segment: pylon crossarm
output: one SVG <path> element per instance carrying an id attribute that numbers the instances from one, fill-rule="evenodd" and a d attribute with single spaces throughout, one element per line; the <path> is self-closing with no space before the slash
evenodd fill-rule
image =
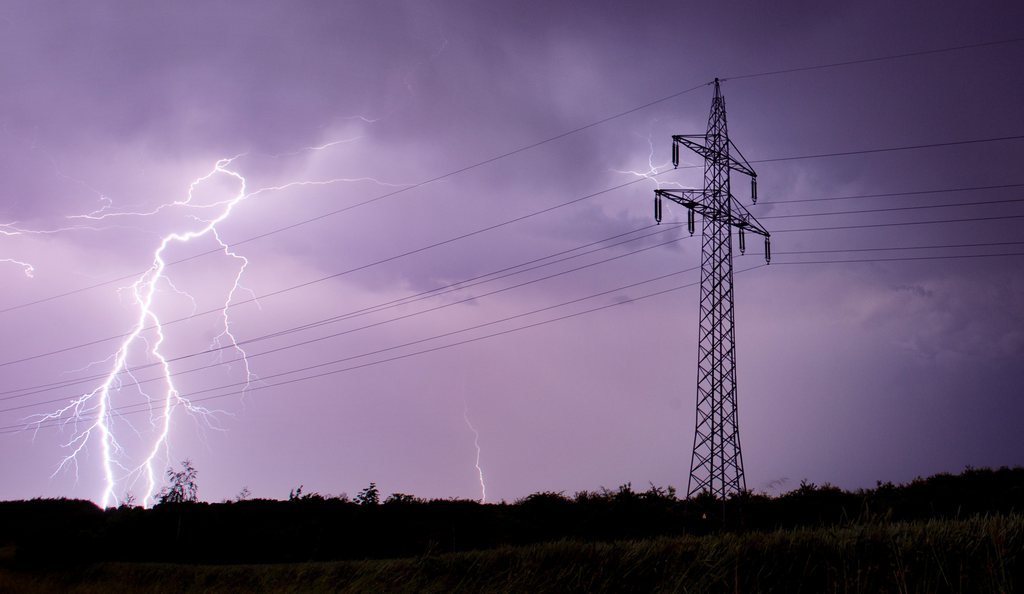
<path id="1" fill-rule="evenodd" d="M 753 178 L 757 178 L 757 175 L 738 147 L 737 147 L 730 138 L 729 144 L 735 152 L 735 153 L 739 155 L 739 160 L 737 160 L 731 156 L 731 150 L 730 153 L 730 160 L 737 165 L 732 168 Z"/>
<path id="2" fill-rule="evenodd" d="M 659 189 L 654 191 L 657 197 L 663 197 L 688 208 L 695 208 L 704 207 L 703 201 L 707 193 L 702 189 Z"/>
<path id="3" fill-rule="evenodd" d="M 734 196 L 730 196 L 731 212 L 724 213 L 707 204 L 709 200 L 707 191 L 702 189 L 658 189 L 654 191 L 656 196 L 670 200 L 692 210 L 703 217 L 724 222 L 734 227 L 767 237 L 769 233 Z"/>
<path id="4" fill-rule="evenodd" d="M 681 145 L 693 151 L 706 160 L 715 161 L 725 160 L 729 168 L 747 175 L 753 177 L 757 175 L 747 162 L 745 158 L 741 161 L 737 160 L 730 153 L 722 154 L 722 152 L 708 147 L 693 140 L 693 138 L 702 138 L 706 140 L 706 135 L 673 135 L 673 149 L 672 153 L 674 166 L 678 167 L 679 159 L 679 155 L 678 146 Z M 735 147 L 730 140 L 729 145 Z"/>
<path id="5" fill-rule="evenodd" d="M 659 225 L 662 218 L 662 206 L 661 202 L 663 197 L 687 207 L 688 211 L 687 222 L 689 231 L 692 236 L 695 230 L 695 212 L 699 212 L 703 215 L 708 209 L 702 201 L 706 199 L 707 194 L 705 190 L 691 189 L 684 189 L 662 190 L 655 190 L 655 218 Z"/>
<path id="6" fill-rule="evenodd" d="M 734 226 L 768 238 L 770 234 L 742 204 L 734 196 L 730 196 L 731 201 L 732 219 L 729 223 Z"/>

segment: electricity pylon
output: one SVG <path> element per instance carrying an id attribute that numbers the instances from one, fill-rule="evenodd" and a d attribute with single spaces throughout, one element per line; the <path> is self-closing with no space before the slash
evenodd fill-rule
<path id="1" fill-rule="evenodd" d="M 714 94 L 706 135 L 673 135 L 672 162 L 678 168 L 680 146 L 690 149 L 704 158 L 704 189 L 659 189 L 655 191 L 655 218 L 660 224 L 663 197 L 687 208 L 688 229 L 692 236 L 695 229 L 695 213 L 702 216 L 702 240 L 696 423 L 687 496 L 691 497 L 705 491 L 719 498 L 746 490 L 738 426 L 732 244 L 732 229 L 737 227 L 740 253 L 745 251 L 745 231 L 764 236 L 766 262 L 770 262 L 770 235 L 730 192 L 730 171 L 737 171 L 751 177 L 751 200 L 756 203 L 757 196 L 756 173 L 728 136 L 724 98 L 717 77 L 714 82 Z M 729 154 L 734 149 L 738 159 Z"/>

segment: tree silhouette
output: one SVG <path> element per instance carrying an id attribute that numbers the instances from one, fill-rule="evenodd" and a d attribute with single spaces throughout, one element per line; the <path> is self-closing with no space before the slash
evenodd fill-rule
<path id="1" fill-rule="evenodd" d="M 376 505 L 380 503 L 379 491 L 375 483 L 371 482 L 368 487 L 364 488 L 354 499 L 355 502 L 360 505 Z"/>
<path id="2" fill-rule="evenodd" d="M 176 471 L 169 467 L 166 473 L 169 485 L 164 487 L 157 495 L 158 503 L 175 503 L 194 502 L 198 501 L 197 471 L 189 458 L 181 462 L 182 470 Z"/>

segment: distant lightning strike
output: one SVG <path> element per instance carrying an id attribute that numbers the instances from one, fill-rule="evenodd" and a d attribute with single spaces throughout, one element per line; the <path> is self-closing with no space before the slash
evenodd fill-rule
<path id="1" fill-rule="evenodd" d="M 12 258 L 0 258 L 0 263 L 10 263 L 21 267 L 24 275 L 29 278 L 34 278 L 35 267 L 30 263 Z M 5 236 L 11 236 L 22 235 L 21 231 L 13 227 L 13 223 L 4 223 L 0 225 L 0 235 Z"/>
<path id="2" fill-rule="evenodd" d="M 470 421 L 468 404 L 464 399 L 463 418 L 467 426 L 474 435 L 474 446 L 476 451 L 475 466 L 478 476 L 479 482 L 481 489 L 481 494 L 480 503 L 486 503 L 486 485 L 483 472 L 480 464 L 481 460 L 481 448 L 479 442 L 480 435 L 478 431 Z"/>
<path id="3" fill-rule="evenodd" d="M 174 410 L 181 408 L 215 428 L 215 412 L 196 405 L 182 395 L 174 381 L 171 365 L 162 350 L 166 336 L 155 308 L 159 289 L 167 289 L 195 301 L 192 296 L 178 289 L 166 274 L 168 249 L 174 244 L 184 244 L 206 237 L 218 243 L 224 254 L 239 264 L 222 308 L 221 331 L 213 340 L 215 346 L 228 345 L 239 353 L 248 385 L 259 378 L 251 370 L 246 354 L 233 333 L 229 310 L 239 291 L 247 291 L 241 280 L 250 261 L 235 251 L 221 237 L 217 226 L 228 219 L 239 204 L 260 194 L 294 187 L 363 181 L 389 186 L 404 185 L 385 183 L 370 177 L 295 181 L 248 192 L 245 177 L 230 167 L 239 156 L 218 160 L 211 170 L 191 182 L 185 198 L 160 205 L 148 211 L 130 212 L 114 211 L 106 197 L 101 208 L 90 213 L 66 218 L 98 221 L 122 217 L 148 217 L 170 208 L 191 209 L 189 219 L 198 225 L 195 229 L 172 232 L 164 236 L 153 253 L 151 266 L 129 287 L 125 287 L 138 311 L 132 328 L 114 354 L 106 360 L 111 366 L 101 384 L 51 413 L 32 417 L 37 431 L 47 420 L 73 427 L 72 436 L 63 445 L 68 451 L 52 475 L 72 467 L 78 478 L 80 460 L 88 445 L 94 442 L 100 450 L 103 487 L 99 501 L 105 508 L 120 502 L 115 490 L 120 486 L 135 487 L 140 480 L 144 482 L 143 506 L 151 506 L 158 486 L 159 466 L 170 461 L 170 435 Z M 144 438 L 139 430 L 117 414 L 112 400 L 127 386 L 123 378 L 127 378 L 148 405 L 152 438 Z M 161 394 L 150 394 L 142 390 L 129 363 L 131 353 L 141 348 L 161 370 Z M 202 205 L 193 202 L 196 189 L 217 176 L 237 184 L 237 192 L 222 200 Z M 144 455 L 134 457 L 136 464 L 116 435 L 122 426 L 144 442 Z M 0 224 L 0 233 L 9 235 L 31 232 Z M 306 150 L 321 150 L 353 139 L 332 142 Z M 32 265 L 3 259 L 23 265 L 27 275 L 31 276 Z"/>
<path id="4" fill-rule="evenodd" d="M 24 275 L 29 278 L 33 278 L 35 269 L 33 265 L 27 262 L 22 261 L 11 258 L 2 258 L 0 262 L 9 263 L 22 267 Z"/>
<path id="5" fill-rule="evenodd" d="M 314 146 L 310 146 L 297 150 L 283 153 L 271 154 L 270 157 L 277 158 L 293 156 L 309 151 L 323 151 L 335 146 L 355 142 L 362 139 L 364 136 L 353 136 L 355 137 L 346 138 L 327 142 L 323 144 Z M 373 123 L 377 121 L 366 118 L 362 116 L 352 116 L 344 119 L 359 119 L 366 123 Z"/>
<path id="6" fill-rule="evenodd" d="M 639 178 L 649 179 L 655 183 L 658 189 L 661 189 L 663 184 L 670 184 L 675 186 L 682 187 L 678 182 L 670 181 L 663 181 L 657 178 L 659 174 L 672 168 L 671 160 L 657 166 L 654 162 L 654 144 L 651 135 L 648 135 L 647 140 L 649 147 L 649 151 L 647 169 L 642 171 L 638 170 L 624 170 L 612 169 L 614 172 L 623 174 L 632 175 Z"/>

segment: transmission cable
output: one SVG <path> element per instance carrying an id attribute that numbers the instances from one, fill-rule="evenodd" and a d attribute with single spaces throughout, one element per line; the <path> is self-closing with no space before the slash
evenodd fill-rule
<path id="1" fill-rule="evenodd" d="M 1024 183 L 1013 183 L 1007 184 L 980 186 L 949 188 L 899 192 L 894 192 L 828 197 L 797 199 L 769 200 L 769 204 L 776 204 L 823 201 L 888 197 L 907 196 L 966 191 L 979 191 L 997 189 L 1024 187 Z"/>
<path id="2" fill-rule="evenodd" d="M 601 190 L 561 203 L 522 215 L 447 239 L 329 276 L 316 279 L 304 284 L 291 287 L 282 290 L 290 290 L 381 264 L 448 244 L 543 214 L 641 182 L 669 172 L 675 169 L 655 173 Z M 893 147 L 784 157 L 751 161 L 759 163 L 777 161 L 784 161 L 896 151 L 1022 139 L 1024 135 L 1008 136 Z M 138 277 L 146 271 L 125 276 L 55 295 L 0 309 L 1 314 L 91 289 Z M 191 260 L 214 253 L 222 253 L 223 249 L 216 249 L 166 263 L 165 267 Z M 257 300 L 253 298 L 236 302 L 236 306 Z M 680 166 L 676 169 L 686 169 L 700 167 L 697 165 Z M 230 243 L 234 247 L 251 239 Z M 220 310 L 210 310 L 197 315 L 209 314 Z M 112 340 L 119 337 L 108 338 L 103 340 Z"/>
<path id="3" fill-rule="evenodd" d="M 698 285 L 699 281 L 662 290 L 639 296 L 616 301 L 612 303 L 542 321 L 460 341 L 344 368 L 286 380 L 271 384 L 252 386 L 248 386 L 243 389 L 199 398 L 187 398 L 195 394 L 243 386 L 244 382 L 225 385 L 196 391 L 182 396 L 191 404 L 310 380 L 387 363 L 504 335 L 584 315 L 676 291 Z M 938 256 L 934 257 L 867 259 L 857 260 L 790 262 L 780 262 L 780 264 L 830 264 L 852 262 L 874 262 L 920 260 L 924 259 L 933 260 L 954 259 L 968 257 L 1007 256 L 1024 256 L 1024 252 L 1018 253 L 968 256 Z M 0 427 L 0 434 L 20 433 L 31 427 L 35 430 L 65 425 L 69 419 L 54 419 L 53 421 L 34 424 Z M 109 409 L 107 414 L 121 416 L 157 410 L 149 401 Z M 737 271 L 735 275 L 767 266 L 763 264 Z M 98 417 L 77 418 L 78 422 L 96 421 Z M 668 276 L 697 269 L 695 268 L 673 273 Z M 293 371 L 275 375 L 288 375 L 298 371 Z"/>
<path id="4" fill-rule="evenodd" d="M 455 301 L 379 321 L 362 326 L 285 345 L 257 353 L 248 354 L 226 361 L 219 361 L 189 369 L 156 376 L 143 380 L 133 379 L 132 385 L 142 384 L 213 368 L 315 343 L 451 307 L 579 271 L 678 242 L 690 238 L 684 236 L 590 263 L 488 292 L 471 296 Z M 93 376 L 56 383 L 10 390 L 2 393 L 22 392 L 18 394 L 5 396 L 0 401 L 10 400 L 47 392 L 83 383 L 87 383 L 109 377 L 109 372 Z M 264 339 L 265 336 L 238 342 L 234 344 L 174 357 L 166 358 L 162 361 L 136 366 L 117 373 L 117 375 L 132 375 L 138 371 L 220 351 L 234 349 Z M 42 402 L 0 410 L 2 412 L 65 400 L 61 399 Z M 278 336 L 278 333 L 266 336 Z"/>
<path id="5" fill-rule="evenodd" d="M 366 264 L 272 291 L 265 294 L 233 302 L 230 307 L 235 308 L 245 304 L 252 303 L 299 289 L 388 262 L 464 238 L 534 215 L 530 214 L 521 217 L 476 230 L 460 236 L 411 250 Z M 894 223 L 884 223 L 835 227 L 826 227 L 776 230 L 771 233 L 848 229 L 957 222 L 963 222 L 1015 218 L 1021 215 L 1005 217 L 982 217 L 935 221 L 917 221 Z M 127 337 L 129 333 L 123 333 L 12 360 L 0 362 L 0 367 L 8 366 L 59 354 Z M 846 214 L 858 214 L 896 210 L 908 210 L 945 207 L 955 205 L 928 205 L 922 206 L 875 209 L 869 209 L 839 213 L 794 214 L 786 215 L 770 215 L 759 217 L 766 219 L 789 218 Z M 202 316 L 224 312 L 224 307 L 218 307 L 161 323 L 161 327 L 183 322 Z M 643 181 L 650 178 L 640 178 L 551 207 L 552 209 Z M 965 205 L 1023 201 L 1020 199 L 1010 199 L 1002 201 L 983 201 L 962 204 Z M 945 190 L 939 189 L 925 190 L 921 193 L 937 193 Z M 1023 184 L 1008 184 L 994 187 L 1012 187 Z M 155 325 L 144 327 L 143 331 L 155 329 Z M 651 177 L 665 173 L 671 170 L 651 174 Z M 606 241 L 620 236 L 614 236 L 594 243 Z M 896 195 L 898 193 L 890 193 L 879 196 Z M 643 229 L 639 229 L 621 235 L 625 235 Z M 526 263 L 514 266 L 516 267 L 526 265 Z M 821 198 L 825 200 L 832 198 Z"/>
<path id="6" fill-rule="evenodd" d="M 989 258 L 996 257 L 1013 257 L 1024 256 L 1024 252 L 1007 252 L 1009 253 L 985 254 L 946 255 L 944 256 L 913 256 L 889 258 L 855 259 L 833 260 L 801 261 L 782 261 L 777 263 L 784 265 L 817 264 L 862 263 L 872 263 L 896 261 L 942 260 L 957 259 Z"/>
<path id="7" fill-rule="evenodd" d="M 327 320 L 341 319 L 388 308 L 393 304 L 404 305 L 400 301 L 416 301 L 421 296 L 441 291 L 486 277 L 491 276 L 565 254 L 651 228 L 656 225 L 648 225 L 630 231 L 522 263 L 447 285 L 373 306 L 327 318 Z M 273 291 L 262 295 L 231 303 L 229 307 L 234 308 L 247 303 L 257 303 L 262 300 L 354 272 L 368 268 L 382 262 L 396 259 L 415 252 L 415 250 L 374 262 Z M 123 338 L 131 333 L 123 333 L 34 355 L 0 363 L 2 367 L 50 356 Z M 199 317 L 224 311 L 223 306 L 213 309 L 197 312 L 184 317 L 161 322 L 160 328 L 183 322 Z M 156 325 L 143 327 L 142 332 L 156 329 Z M 663 230 L 635 238 L 638 239 L 662 233 Z M 628 240 L 605 247 L 614 247 L 634 240 Z M 592 250 L 578 255 L 586 255 L 599 250 Z M 550 263 L 554 264 L 570 258 L 564 258 Z M 307 324 L 319 325 L 321 320 Z"/>
<path id="8" fill-rule="evenodd" d="M 429 184 L 538 147 L 692 92 L 713 83 L 707 82 L 682 90 L 552 136 L 505 152 L 500 154 L 373 198 L 303 220 L 234 242 L 230 245 L 241 245 L 310 223 Z M 1024 38 L 1008 39 L 947 47 L 847 61 L 822 64 L 726 77 L 722 80 L 738 80 L 843 66 L 964 50 L 982 47 L 1022 42 Z M 1 309 L 0 314 L 138 277 L 145 271 L 132 274 Z M 168 262 L 167 266 L 222 252 L 218 249 L 200 253 L 184 259 Z M 792 160 L 792 158 L 782 158 L 781 160 Z"/>
<path id="9" fill-rule="evenodd" d="M 899 222 L 855 225 L 807 228 L 782 229 L 770 231 L 772 234 L 793 232 L 821 231 L 887 227 L 919 225 L 985 221 L 1006 220 L 1024 218 L 1024 215 L 1005 215 L 1001 216 L 981 217 L 939 220 Z"/>
<path id="10" fill-rule="evenodd" d="M 902 250 L 945 249 L 983 247 L 996 247 L 1014 245 L 1024 245 L 1024 241 L 1006 241 L 1002 242 L 950 244 L 919 246 L 874 247 L 866 248 L 827 249 L 813 250 L 785 251 L 773 251 L 773 254 L 778 255 L 807 254 L 830 253 L 853 252 L 891 251 Z M 764 255 L 761 253 L 751 252 L 747 255 Z"/>
<path id="11" fill-rule="evenodd" d="M 567 301 L 498 319 L 376 350 L 264 376 L 259 381 L 295 374 L 368 357 L 483 328 L 526 317 L 588 300 L 659 281 L 697 270 L 700 267 L 691 267 Z M 414 355 L 435 351 L 517 331 L 614 307 L 638 299 L 634 298 L 625 300 L 617 300 L 613 303 L 506 330 L 424 350 L 389 358 L 383 361 L 399 360 Z M 340 370 L 333 370 L 302 378 L 296 378 L 272 384 L 252 386 L 250 382 L 234 382 L 214 387 L 196 390 L 180 397 L 196 403 L 205 399 L 190 400 L 191 396 L 229 388 L 244 387 L 245 392 L 336 374 Z M 658 292 L 662 294 L 697 284 L 692 283 L 675 288 Z M 346 370 L 364 367 L 384 361 L 363 364 Z M 22 407 L 0 410 L 4 412 Z"/>
<path id="12" fill-rule="evenodd" d="M 751 79 L 763 77 L 839 67 L 929 55 L 993 46 L 1010 44 L 1022 42 L 1024 38 L 1011 38 L 1009 39 L 992 41 L 924 50 L 844 61 L 835 62 L 831 63 L 752 73 L 722 78 L 721 81 Z"/>
<path id="13" fill-rule="evenodd" d="M 240 357 L 141 380 L 133 380 L 133 386 L 180 376 L 285 350 L 314 343 L 445 308 L 457 305 L 601 264 L 610 261 L 680 241 L 684 237 L 645 247 L 631 252 L 550 275 L 468 298 L 336 333 L 315 338 Z M 779 251 L 776 255 L 790 255 L 936 249 L 943 249 L 1024 245 L 1024 241 L 1007 242 L 971 243 L 912 246 L 902 246 L 813 250 Z M 11 390 L 2 393 L 26 392 L 0 399 L 7 400 L 29 396 L 104 378 L 109 374 L 103 374 L 92 377 L 70 380 L 59 385 L 44 385 Z M 837 263 L 848 262 L 953 258 L 958 257 L 995 257 L 1019 254 L 1013 253 L 880 259 L 876 260 L 846 260 L 828 261 Z M 67 401 L 62 398 L 1 409 L 1 413 L 47 404 Z M 219 348 L 167 359 L 167 364 L 192 357 L 235 347 L 231 345 Z M 159 366 L 164 363 L 151 363 L 132 368 L 133 373 L 150 367 Z M 257 338 L 239 342 L 238 346 L 256 341 Z M 749 256 L 764 255 L 760 253 L 748 253 Z M 798 264 L 803 262 L 783 262 L 777 263 Z"/>
<path id="14" fill-rule="evenodd" d="M 920 205 L 903 207 L 891 207 L 845 211 L 813 213 L 790 213 L 779 215 L 764 215 L 757 217 L 760 219 L 796 218 L 805 217 L 863 214 L 915 210 L 956 207 L 985 205 L 1015 203 L 1024 202 L 1024 198 L 1007 199 L 941 204 Z"/>
<path id="15" fill-rule="evenodd" d="M 391 362 L 476 342 L 521 331 L 639 301 L 698 285 L 698 281 L 639 296 L 618 300 L 612 303 L 538 322 L 460 341 L 357 365 L 298 378 L 283 380 L 274 384 L 248 387 L 244 392 L 261 390 L 337 374 Z M 107 413 L 120 415 L 157 410 L 146 402 L 111 408 Z M 235 390 L 227 393 L 193 399 L 189 398 L 189 403 L 203 402 L 235 395 L 244 391 Z M 26 430 L 26 425 L 0 426 L 0 434 L 20 432 Z M 67 422 L 56 418 L 52 424 L 31 425 L 38 429 L 57 426 Z M 747 269 L 736 271 L 735 275 L 766 266 L 763 264 Z M 666 275 L 666 277 L 698 269 L 693 268 Z M 207 391 L 237 386 L 230 385 L 208 389 Z M 93 417 L 79 420 L 83 422 L 97 419 Z M 121 412 L 134 407 L 138 410 L 127 412 Z M 184 398 L 200 392 L 194 392 L 183 396 Z M 138 409 L 139 405 L 147 408 Z M 642 282 L 651 282 L 657 279 Z"/>

